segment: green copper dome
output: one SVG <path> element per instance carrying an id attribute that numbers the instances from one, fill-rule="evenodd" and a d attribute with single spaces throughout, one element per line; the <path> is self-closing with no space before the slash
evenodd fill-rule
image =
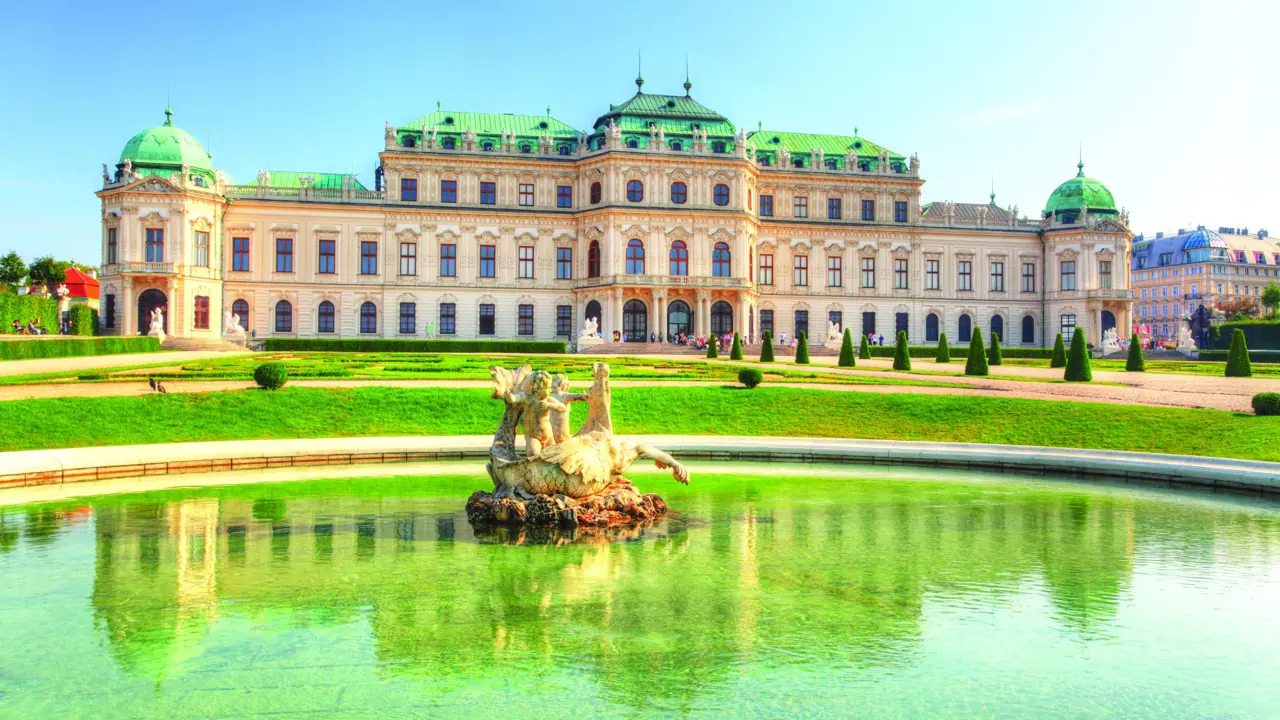
<path id="1" fill-rule="evenodd" d="M 122 165 L 127 160 L 131 161 L 135 170 L 143 168 L 178 170 L 185 163 L 193 170 L 200 170 L 213 174 L 211 157 L 196 139 L 186 132 L 172 125 L 172 110 L 165 109 L 166 120 L 162 126 L 146 129 L 133 136 L 124 146 L 118 162 Z"/>
<path id="2" fill-rule="evenodd" d="M 1111 193 L 1104 184 L 1097 180 L 1084 176 L 1082 161 L 1078 166 L 1077 175 L 1058 186 L 1049 197 L 1044 212 L 1046 217 L 1063 212 L 1076 212 L 1085 206 L 1091 214 L 1114 214 L 1117 210 Z"/>

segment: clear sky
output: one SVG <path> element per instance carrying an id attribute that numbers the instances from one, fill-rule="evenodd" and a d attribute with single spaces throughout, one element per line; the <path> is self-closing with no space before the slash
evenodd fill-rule
<path id="1" fill-rule="evenodd" d="M 178 124 L 207 146 L 220 170 L 251 183 L 258 169 L 355 172 L 371 187 L 385 121 L 401 124 L 435 109 L 542 114 L 549 105 L 554 116 L 580 129 L 635 92 L 636 50 L 642 51 L 646 91 L 680 94 L 688 54 L 694 97 L 742 127 L 837 133 L 854 131 L 895 151 L 921 156 L 925 201 L 985 201 L 993 182 L 998 202 L 1034 216 L 1057 184 L 1073 175 L 1081 145 L 1087 174 L 1107 184 L 1140 233 L 1198 224 L 1265 227 L 1280 236 L 1280 2 L 1235 0 L 890 2 L 576 3 L 571 2 L 257 3 L 68 3 L 55 1 L 2 3 L 0 24 L 0 249 L 99 263 L 101 164 L 114 165 L 131 134 L 162 122 L 167 96 Z"/>

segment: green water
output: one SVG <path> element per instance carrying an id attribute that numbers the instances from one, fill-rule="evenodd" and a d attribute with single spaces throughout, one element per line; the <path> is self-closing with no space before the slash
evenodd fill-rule
<path id="1" fill-rule="evenodd" d="M 0 718 L 342 718 L 955 717 L 1267 718 L 1280 713 L 1280 505 L 1254 500 L 1012 477 L 864 468 L 764 468 L 717 476 L 705 465 L 686 489 L 661 476 L 638 476 L 643 488 L 660 490 L 678 515 L 630 540 L 510 544 L 473 535 L 460 506 L 480 477 L 375 478 L 184 490 L 0 509 Z"/>

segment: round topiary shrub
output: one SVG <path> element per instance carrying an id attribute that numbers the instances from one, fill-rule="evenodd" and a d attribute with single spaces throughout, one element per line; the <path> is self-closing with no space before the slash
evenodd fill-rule
<path id="1" fill-rule="evenodd" d="M 267 390 L 275 390 L 279 389 L 285 385 L 287 378 L 287 371 L 285 365 L 279 362 L 273 362 L 260 365 L 254 370 L 254 379 L 258 386 Z"/>
<path id="2" fill-rule="evenodd" d="M 1252 399 L 1252 407 L 1256 415 L 1267 415 L 1269 416 L 1280 415 L 1280 393 L 1270 392 L 1263 392 L 1255 395 Z"/>
<path id="3" fill-rule="evenodd" d="M 763 374 L 759 369 L 751 368 L 744 368 L 738 372 L 738 379 L 747 389 L 753 389 L 762 383 L 763 379 Z"/>

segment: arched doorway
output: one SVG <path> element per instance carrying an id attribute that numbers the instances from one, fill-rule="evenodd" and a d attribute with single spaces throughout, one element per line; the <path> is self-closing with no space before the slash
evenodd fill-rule
<path id="1" fill-rule="evenodd" d="M 602 324 L 602 309 L 600 303 L 595 300 L 590 300 L 586 306 L 584 316 L 584 323 L 586 318 L 594 318 L 598 332 L 603 338 L 604 332 Z"/>
<path id="2" fill-rule="evenodd" d="M 667 330 L 670 336 L 677 337 L 682 333 L 689 335 L 692 331 L 692 313 L 690 307 L 682 300 L 674 300 L 668 305 Z"/>
<path id="3" fill-rule="evenodd" d="M 623 308 L 623 341 L 628 342 L 648 342 L 647 307 L 644 302 L 637 299 L 633 299 L 626 302 Z"/>
<path id="4" fill-rule="evenodd" d="M 1103 310 L 1101 314 L 1102 322 L 1102 331 L 1104 334 L 1107 330 L 1116 328 L 1116 320 L 1114 314 L 1108 310 Z M 1098 341 L 1101 342 L 1101 336 Z"/>
<path id="5" fill-rule="evenodd" d="M 167 306 L 167 296 L 158 289 L 147 289 L 138 296 L 138 335 L 144 335 L 148 334 L 151 322 L 151 315 L 156 307 L 164 308 L 163 316 L 164 320 L 163 327 L 165 334 L 169 333 L 170 310 Z"/>
<path id="6" fill-rule="evenodd" d="M 711 328 L 711 334 L 718 336 L 733 332 L 733 309 L 731 305 L 724 301 L 717 301 L 712 305 L 710 310 Z"/>

